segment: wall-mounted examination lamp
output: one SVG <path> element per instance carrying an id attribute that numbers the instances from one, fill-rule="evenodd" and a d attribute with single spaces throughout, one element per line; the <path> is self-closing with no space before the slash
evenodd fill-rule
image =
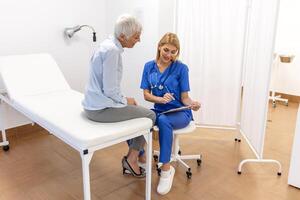
<path id="1" fill-rule="evenodd" d="M 93 31 L 93 42 L 96 42 L 96 34 L 95 30 L 92 26 L 86 25 L 79 25 L 69 28 L 65 28 L 64 33 L 68 38 L 72 38 L 75 33 L 79 31 L 84 27 L 87 27 Z"/>

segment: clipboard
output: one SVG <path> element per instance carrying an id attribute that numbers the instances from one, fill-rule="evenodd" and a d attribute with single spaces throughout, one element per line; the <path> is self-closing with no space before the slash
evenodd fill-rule
<path id="1" fill-rule="evenodd" d="M 169 113 L 176 112 L 189 109 L 192 107 L 190 106 L 183 106 L 181 107 L 172 109 L 159 113 L 161 114 L 165 114 Z"/>

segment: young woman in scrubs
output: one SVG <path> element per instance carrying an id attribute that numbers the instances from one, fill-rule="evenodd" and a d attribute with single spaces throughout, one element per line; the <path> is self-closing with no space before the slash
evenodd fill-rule
<path id="1" fill-rule="evenodd" d="M 156 124 L 159 129 L 159 135 L 160 153 L 159 162 L 163 163 L 161 170 L 160 180 L 157 188 L 157 192 L 162 195 L 167 194 L 170 190 L 172 185 L 175 169 L 170 164 L 173 140 L 173 129 L 180 129 L 187 126 L 193 118 L 191 110 L 197 111 L 200 107 L 200 103 L 191 99 L 188 93 L 190 90 L 189 84 L 188 67 L 183 63 L 177 60 L 180 52 L 180 44 L 177 35 L 173 33 L 166 33 L 161 39 L 158 44 L 156 59 L 148 62 L 145 64 L 141 83 L 141 87 L 143 90 L 145 100 L 149 101 L 154 103 L 154 110 L 156 114 Z M 182 111 L 167 113 L 169 114 L 162 114 L 162 112 L 175 108 L 183 107 L 181 106 L 190 106 L 191 109 L 187 109 Z"/>

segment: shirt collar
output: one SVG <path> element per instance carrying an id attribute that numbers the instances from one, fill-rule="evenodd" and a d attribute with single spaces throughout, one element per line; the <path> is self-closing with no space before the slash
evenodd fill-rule
<path id="1" fill-rule="evenodd" d="M 120 52 L 124 52 L 124 49 L 121 44 L 119 40 L 114 36 L 110 36 L 110 37 L 114 43 L 118 48 L 120 51 Z"/>

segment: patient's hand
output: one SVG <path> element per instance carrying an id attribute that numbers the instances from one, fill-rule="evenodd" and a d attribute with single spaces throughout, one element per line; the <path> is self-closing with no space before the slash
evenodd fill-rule
<path id="1" fill-rule="evenodd" d="M 137 103 L 134 98 L 130 97 L 126 97 L 127 101 L 127 105 L 137 105 Z"/>

